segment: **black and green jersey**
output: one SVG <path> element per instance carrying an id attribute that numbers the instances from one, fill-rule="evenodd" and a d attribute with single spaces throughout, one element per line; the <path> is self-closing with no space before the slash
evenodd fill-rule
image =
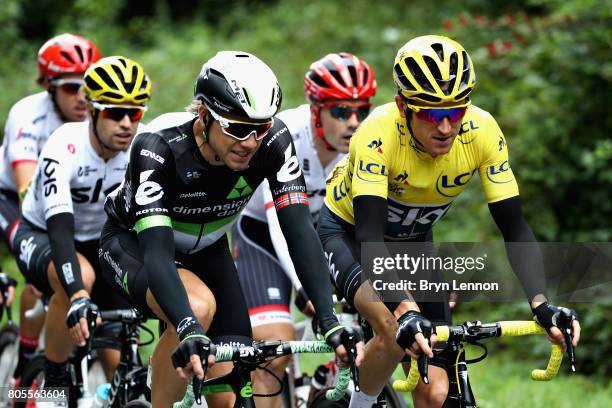
<path id="1" fill-rule="evenodd" d="M 258 186 L 264 179 L 268 179 L 277 209 L 292 204 L 307 204 L 305 182 L 298 162 L 290 133 L 282 121 L 276 120 L 274 126 L 262 142 L 246 170 L 234 171 L 225 166 L 212 166 L 203 159 L 195 140 L 192 120 L 152 133 L 143 133 L 137 136 L 131 149 L 130 163 L 123 184 L 108 198 L 105 209 L 109 216 L 121 225 L 139 232 L 154 226 L 169 226 L 174 230 L 175 250 L 185 253 L 195 252 L 215 242 L 224 235 L 244 208 Z"/>

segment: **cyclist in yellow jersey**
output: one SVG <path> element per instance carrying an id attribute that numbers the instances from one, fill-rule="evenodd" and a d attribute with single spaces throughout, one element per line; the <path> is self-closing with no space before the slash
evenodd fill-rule
<path id="1" fill-rule="evenodd" d="M 325 204 L 320 214 L 319 233 L 337 289 L 371 324 L 377 335 L 368 344 L 361 370 L 361 391 L 352 394 L 350 407 L 372 407 L 379 393 L 405 352 L 413 358 L 423 353 L 433 358 L 429 369 L 429 386 L 420 382 L 413 396 L 416 408 L 442 406 L 448 390 L 448 381 L 443 353 L 435 358 L 422 333 L 422 327 L 432 323 L 450 323 L 450 311 L 445 299 L 432 303 L 417 303 L 408 292 L 403 302 L 371 301 L 377 297 L 368 281 L 362 281 L 360 259 L 361 243 L 391 241 L 432 242 L 432 226 L 447 212 L 452 202 L 478 171 L 490 211 L 506 242 L 537 242 L 522 215 L 518 186 L 510 166 L 506 141 L 494 118 L 487 112 L 471 104 L 470 95 L 476 83 L 474 68 L 467 52 L 460 44 L 447 37 L 428 35 L 412 39 L 399 50 L 395 59 L 393 77 L 399 92 L 394 102 L 379 107 L 364 121 L 351 140 L 349 155 L 338 164 L 328 180 Z M 536 245 L 530 245 L 520 254 L 508 247 L 508 258 L 527 295 L 536 320 L 547 329 L 553 341 L 561 343 L 564 338 L 555 323 L 560 308 L 548 303 L 544 290 L 542 258 Z M 578 320 L 573 320 L 574 347 L 578 342 L 580 331 Z M 432 345 L 436 342 L 434 333 L 430 339 Z"/>

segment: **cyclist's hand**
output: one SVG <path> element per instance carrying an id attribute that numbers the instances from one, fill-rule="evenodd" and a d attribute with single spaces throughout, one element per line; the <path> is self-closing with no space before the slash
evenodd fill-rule
<path id="1" fill-rule="evenodd" d="M 315 314 L 315 310 L 313 305 L 305 291 L 302 286 L 296 293 L 296 297 L 294 303 L 297 308 L 304 314 L 312 318 Z"/>
<path id="2" fill-rule="evenodd" d="M 560 307 L 558 307 L 547 302 L 544 302 L 534 309 L 532 309 L 535 321 L 547 330 L 550 341 L 562 345 L 565 352 L 566 346 L 563 335 L 558 326 L 558 321 L 561 311 L 564 310 L 571 315 L 572 335 L 572 344 L 575 348 L 577 346 L 580 338 L 580 325 L 575 311 L 571 309 Z"/>
<path id="3" fill-rule="evenodd" d="M 5 306 L 11 305 L 14 299 L 14 295 L 16 284 L 17 286 L 17 281 L 5 273 L 0 273 L 0 305 Z M 7 299 L 4 299 L 4 293 L 7 293 Z"/>
<path id="4" fill-rule="evenodd" d="M 430 358 L 434 356 L 431 348 L 435 343 L 437 339 L 435 333 L 432 333 L 429 345 L 423 334 L 423 330 L 432 326 L 431 322 L 415 310 L 410 310 L 402 315 L 398 320 L 398 329 L 396 333 L 396 343 L 411 357 L 416 358 L 423 353 Z"/>
<path id="5" fill-rule="evenodd" d="M 351 362 L 351 358 L 347 352 L 348 346 L 348 330 L 355 334 L 356 347 L 355 366 L 359 367 L 363 359 L 364 351 L 364 344 L 360 334 L 342 325 L 338 325 L 327 331 L 325 336 L 325 340 L 328 345 L 335 349 L 336 355 L 336 362 L 340 368 L 344 368 L 350 366 Z"/>
<path id="6" fill-rule="evenodd" d="M 203 380 L 208 367 L 212 366 L 215 362 L 214 356 L 210 354 L 210 347 L 211 343 L 209 338 L 205 335 L 203 330 L 199 324 L 194 324 L 192 329 L 186 334 L 172 354 L 172 361 L 177 373 L 181 379 L 185 380 L 192 376 L 196 376 L 200 379 Z M 205 362 L 204 368 L 202 362 Z"/>
<path id="7" fill-rule="evenodd" d="M 72 301 L 66 317 L 66 322 L 70 332 L 71 336 L 76 344 L 79 346 L 86 346 L 86 341 L 90 337 L 87 316 L 93 313 L 98 314 L 98 308 L 96 304 L 92 303 L 88 297 L 78 297 Z"/>

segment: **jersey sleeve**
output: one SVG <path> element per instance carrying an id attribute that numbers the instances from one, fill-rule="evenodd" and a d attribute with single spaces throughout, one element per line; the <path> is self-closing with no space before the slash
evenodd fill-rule
<path id="1" fill-rule="evenodd" d="M 38 158 L 38 146 L 32 122 L 18 113 L 13 113 L 8 119 L 5 128 L 4 138 L 8 138 L 8 142 L 6 154 L 8 161 L 13 169 L 20 163 L 27 162 L 36 163 Z"/>
<path id="2" fill-rule="evenodd" d="M 52 134 L 48 142 L 43 149 L 40 156 L 39 169 L 40 184 L 42 204 L 45 221 L 54 215 L 61 213 L 73 213 L 73 206 L 70 185 L 75 173 L 77 150 L 74 144 L 64 137 L 56 137 Z"/>
<path id="3" fill-rule="evenodd" d="M 277 121 L 276 130 L 266 142 L 265 148 L 269 150 L 266 153 L 266 167 L 265 176 L 269 183 L 270 188 L 274 201 L 274 205 L 277 211 L 289 205 L 302 204 L 308 205 L 307 193 L 305 181 L 294 144 L 291 135 L 284 123 Z"/>
<path id="4" fill-rule="evenodd" d="M 134 192 L 130 202 L 135 222 L 135 229 L 139 233 L 151 227 L 162 226 L 172 227 L 169 210 L 169 201 L 174 192 L 173 186 L 175 179 L 175 164 L 173 155 L 169 146 L 157 133 L 145 133 L 138 136 L 130 151 L 130 188 Z"/>
<path id="5" fill-rule="evenodd" d="M 483 150 L 481 154 L 481 163 L 478 169 L 483 189 L 488 203 L 493 203 L 501 200 L 519 195 L 518 185 L 510 165 L 507 144 L 504 136 L 500 128 L 494 118 L 489 114 L 487 114 L 487 120 L 483 122 L 484 127 L 479 131 L 483 133 L 483 137 L 479 141 Z"/>
<path id="6" fill-rule="evenodd" d="M 351 141 L 350 156 L 349 160 L 352 161 L 351 187 L 353 197 L 364 195 L 371 195 L 381 197 L 386 199 L 388 192 L 388 181 L 390 157 L 392 150 L 389 139 L 384 139 L 384 135 L 394 134 L 383 129 L 381 121 L 375 118 L 363 122 L 354 135 Z"/>

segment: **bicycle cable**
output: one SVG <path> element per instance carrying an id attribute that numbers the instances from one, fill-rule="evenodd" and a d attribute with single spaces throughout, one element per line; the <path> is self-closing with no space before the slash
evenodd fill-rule
<path id="1" fill-rule="evenodd" d="M 273 397 L 281 394 L 283 389 L 283 381 L 271 370 L 266 367 L 272 362 L 270 362 L 265 366 L 257 366 L 257 369 L 260 369 L 265 371 L 276 379 L 280 386 L 279 390 L 273 393 L 267 394 L 259 394 L 253 393 L 254 398 L 255 397 Z"/>
<path id="2" fill-rule="evenodd" d="M 483 360 L 487 357 L 488 353 L 488 351 L 487 347 L 483 344 L 479 342 L 474 341 L 468 343 L 471 345 L 477 346 L 483 349 L 483 353 L 481 356 L 471 359 L 466 359 L 465 362 L 467 364 L 471 364 L 479 362 Z"/>

